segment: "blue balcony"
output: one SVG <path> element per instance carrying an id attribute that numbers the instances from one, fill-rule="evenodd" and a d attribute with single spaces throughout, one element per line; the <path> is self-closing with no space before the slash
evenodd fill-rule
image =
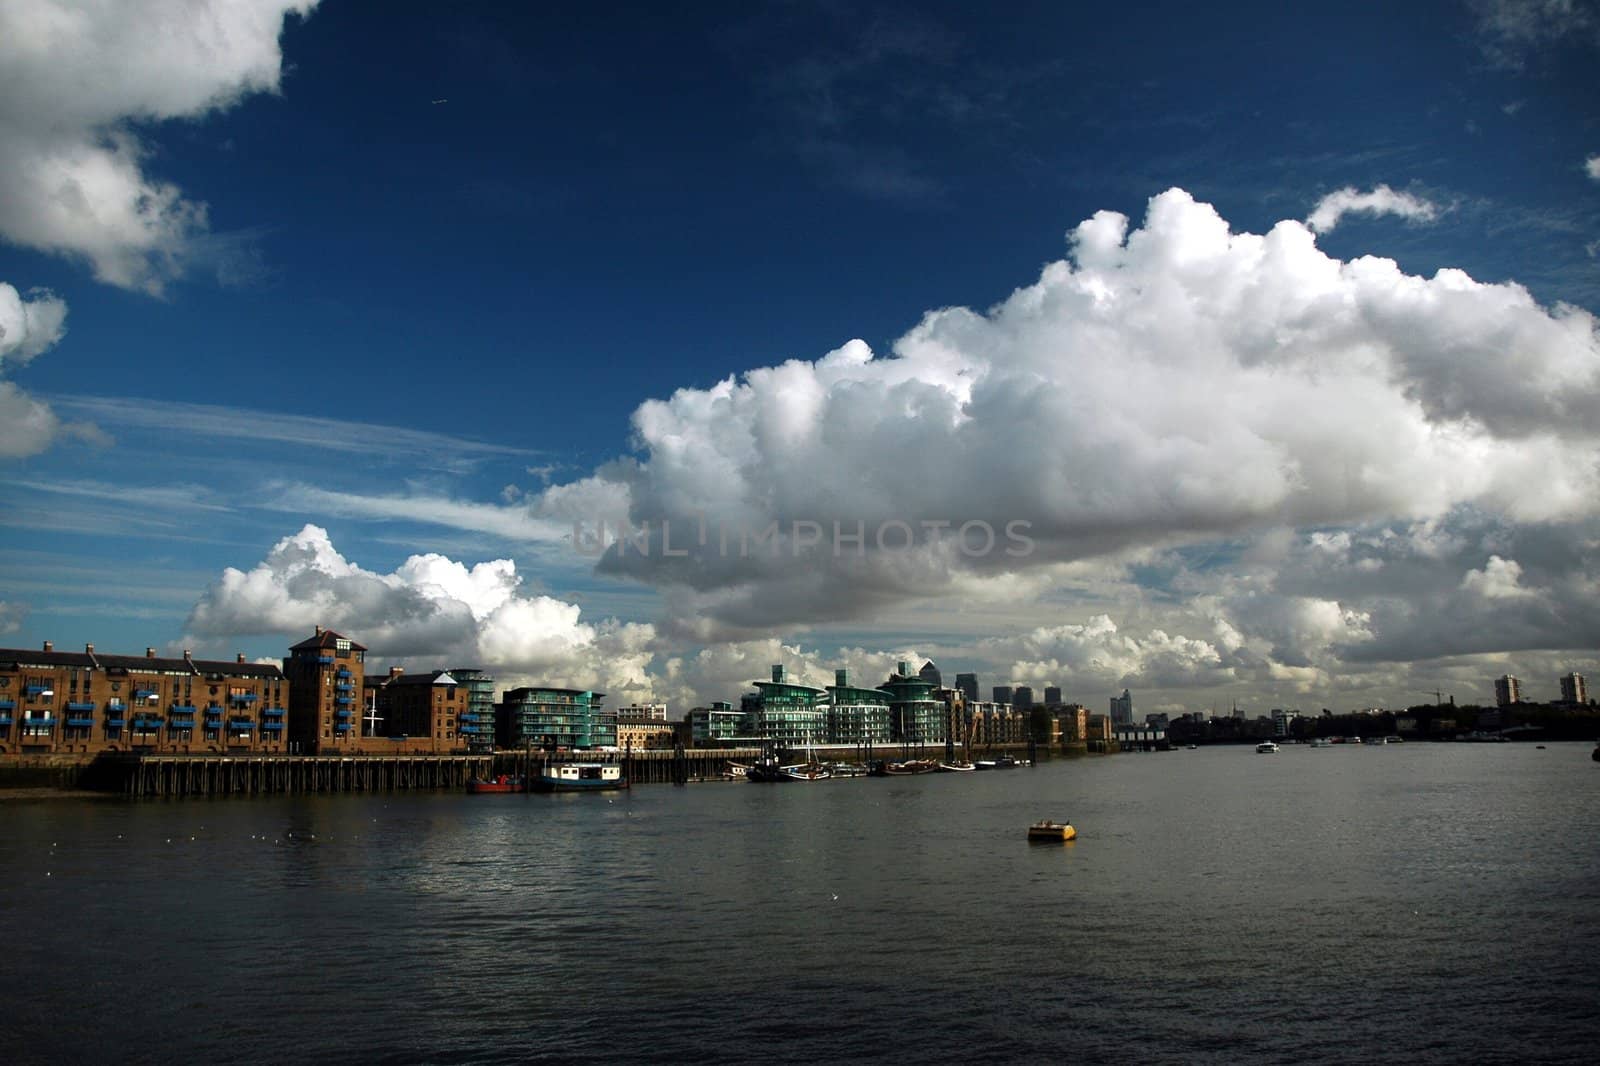
<path id="1" fill-rule="evenodd" d="M 66 720 L 66 726 L 76 728 L 92 728 L 95 719 L 86 717 L 68 717 Z"/>
<path id="2" fill-rule="evenodd" d="M 281 718 L 285 716 L 285 709 L 281 707 L 269 707 L 263 709 L 262 714 L 268 718 Z"/>
<path id="3" fill-rule="evenodd" d="M 25 717 L 22 721 L 23 729 L 53 729 L 56 723 L 55 717 L 35 717 L 29 718 Z"/>
<path id="4" fill-rule="evenodd" d="M 339 723 L 334 725 L 334 732 L 342 734 L 349 733 L 352 727 L 347 723 Z"/>
<path id="5" fill-rule="evenodd" d="M 26 695 L 32 697 L 46 695 L 53 695 L 53 687 L 46 685 L 28 685 L 25 689 Z"/>
<path id="6" fill-rule="evenodd" d="M 229 695 L 230 702 L 237 704 L 247 704 L 255 702 L 258 698 L 257 694 L 253 693 L 235 693 Z"/>
<path id="7" fill-rule="evenodd" d="M 132 694 L 134 699 L 139 700 L 149 700 L 157 698 L 159 694 L 156 690 L 146 689 L 136 689 Z"/>
<path id="8" fill-rule="evenodd" d="M 15 711 L 15 701 L 10 699 L 0 699 L 0 711 Z"/>
<path id="9" fill-rule="evenodd" d="M 285 726 L 283 722 L 279 721 L 269 721 L 262 724 L 262 730 L 268 732 L 280 732 L 284 730 Z"/>
<path id="10" fill-rule="evenodd" d="M 336 677 L 340 679 L 348 679 L 353 676 L 351 671 L 346 667 L 340 667 L 336 672 Z"/>
<path id="11" fill-rule="evenodd" d="M 462 734 L 474 735 L 489 732 L 486 727 L 468 724 L 458 727 L 458 732 Z"/>
<path id="12" fill-rule="evenodd" d="M 0 727 L 8 727 L 14 724 L 14 716 L 10 713 L 0 713 Z"/>
<path id="13" fill-rule="evenodd" d="M 106 702 L 106 710 L 119 712 L 126 710 L 126 705 L 123 700 L 116 698 L 112 698 Z"/>
<path id="14" fill-rule="evenodd" d="M 95 706 L 92 702 L 68 702 L 67 709 L 70 712 L 93 713 Z"/>
<path id="15" fill-rule="evenodd" d="M 169 709 L 171 714 L 186 714 L 191 716 L 196 713 L 196 709 L 193 705 L 176 704 L 172 704 Z"/>
<path id="16" fill-rule="evenodd" d="M 335 685 L 335 691 L 346 693 L 353 692 L 353 685 L 348 682 L 340 682 Z"/>
<path id="17" fill-rule="evenodd" d="M 127 720 L 123 718 L 108 718 L 105 723 L 107 728 L 115 728 L 119 729 L 127 726 Z"/>
<path id="18" fill-rule="evenodd" d="M 324 655 L 325 656 L 319 656 L 316 661 L 322 665 L 331 665 L 334 661 L 333 657 Z"/>
<path id="19" fill-rule="evenodd" d="M 353 716 L 353 711 L 345 709 L 341 709 L 334 712 L 335 718 L 339 720 L 349 721 Z"/>
<path id="20" fill-rule="evenodd" d="M 228 723 L 228 729 L 232 731 L 247 732 L 252 731 L 255 727 L 254 721 L 245 720 L 231 719 Z"/>
<path id="21" fill-rule="evenodd" d="M 337 696 L 334 701 L 337 705 L 346 706 L 351 705 L 353 701 L 352 697 L 346 696 Z"/>
<path id="22" fill-rule="evenodd" d="M 147 718 L 134 718 L 132 728 L 136 731 L 151 731 L 160 729 L 164 722 L 163 718 L 155 717 Z"/>

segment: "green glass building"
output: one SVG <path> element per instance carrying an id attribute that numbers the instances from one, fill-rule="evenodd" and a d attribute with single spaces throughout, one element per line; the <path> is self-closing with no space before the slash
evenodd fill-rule
<path id="1" fill-rule="evenodd" d="M 891 695 L 884 690 L 850 687 L 847 670 L 836 670 L 836 683 L 827 689 L 826 735 L 828 743 L 838 745 L 884 744 L 891 739 Z"/>
<path id="2" fill-rule="evenodd" d="M 502 747 L 521 748 L 529 746 L 550 750 L 561 748 L 570 750 L 615 747 L 617 740 L 616 713 L 602 709 L 604 694 L 583 690 L 556 688 L 525 687 L 507 691 L 499 711 L 499 736 Z"/>
<path id="3" fill-rule="evenodd" d="M 787 682 L 783 665 L 773 665 L 771 681 L 752 682 L 757 691 L 744 696 L 741 702 L 745 734 L 780 747 L 798 748 L 813 744 L 827 743 L 827 694 L 824 689 Z"/>
<path id="4" fill-rule="evenodd" d="M 911 672 L 909 663 L 899 662 L 896 672 L 880 687 L 889 695 L 889 717 L 890 739 L 898 743 L 917 744 L 944 743 L 946 736 L 944 705 L 936 696 L 933 683 Z"/>
<path id="5" fill-rule="evenodd" d="M 494 678 L 481 670 L 470 668 L 456 668 L 446 672 L 468 691 L 467 709 L 459 715 L 458 731 L 467 741 L 471 753 L 493 753 L 497 736 Z"/>

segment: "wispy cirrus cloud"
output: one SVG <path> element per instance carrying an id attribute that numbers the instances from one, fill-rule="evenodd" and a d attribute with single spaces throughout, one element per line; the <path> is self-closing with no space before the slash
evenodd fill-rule
<path id="1" fill-rule="evenodd" d="M 404 460 L 432 469 L 460 471 L 492 457 L 531 457 L 541 455 L 537 451 L 428 431 L 375 423 L 292 414 L 241 407 L 133 398 L 67 395 L 52 398 L 61 409 L 87 414 L 108 425 L 168 431 L 178 427 L 187 435 L 218 440 L 249 441 Z"/>
<path id="2" fill-rule="evenodd" d="M 421 494 L 369 494 L 335 491 L 300 483 L 289 483 L 272 487 L 264 505 L 267 509 L 292 513 L 428 524 L 477 533 L 485 533 L 514 541 L 559 543 L 571 538 L 571 524 L 535 517 L 525 505 L 500 505 Z"/>

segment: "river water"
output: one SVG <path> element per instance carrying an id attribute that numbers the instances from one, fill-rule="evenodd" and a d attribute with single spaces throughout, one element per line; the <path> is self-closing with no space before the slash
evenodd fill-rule
<path id="1" fill-rule="evenodd" d="M 1016 771 L 771 785 L 650 786 L 607 796 L 356 795 L 183 801 L 58 800 L 0 805 L 7 1061 L 407 1062 L 600 1061 L 1236 1062 L 1592 1062 L 1600 1043 L 1600 770 L 1583 744 L 1409 744 L 1369 748 L 1290 748 L 1266 757 L 1244 747 L 1064 760 Z M 1039 817 L 1071 818 L 1082 834 L 1074 844 L 1028 845 L 1024 827 Z"/>

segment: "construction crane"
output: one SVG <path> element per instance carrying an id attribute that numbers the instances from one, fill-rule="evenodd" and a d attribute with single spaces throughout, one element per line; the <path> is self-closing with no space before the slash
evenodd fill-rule
<path id="1" fill-rule="evenodd" d="M 1439 690 L 1416 690 L 1425 694 L 1429 694 L 1435 696 L 1435 706 L 1444 706 L 1443 693 Z M 1453 706 L 1453 694 L 1450 702 Z"/>

